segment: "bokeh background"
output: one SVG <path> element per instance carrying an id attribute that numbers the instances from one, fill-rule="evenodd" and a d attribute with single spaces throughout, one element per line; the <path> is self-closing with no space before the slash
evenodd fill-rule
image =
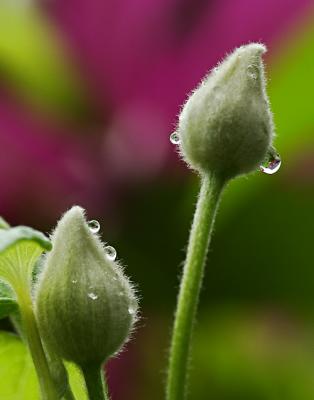
<path id="1" fill-rule="evenodd" d="M 185 247 L 198 189 L 198 180 L 181 162 L 168 136 L 174 129 L 180 108 L 187 95 L 207 72 L 232 48 L 251 41 L 263 41 L 269 48 L 265 58 L 268 80 L 268 88 L 277 130 L 276 146 L 283 160 L 280 171 L 272 176 L 256 173 L 231 183 L 222 201 L 209 257 L 194 340 L 190 400 L 309 400 L 314 398 L 314 59 L 314 0 L 32 0 L 0 0 L 0 214 L 12 224 L 26 224 L 49 233 L 60 215 L 73 204 L 83 205 L 90 218 L 100 220 L 102 238 L 115 247 L 129 274 L 137 285 L 141 296 L 142 317 L 134 339 L 122 355 L 110 363 L 108 372 L 113 400 L 134 399 L 162 400 L 169 338 Z"/>

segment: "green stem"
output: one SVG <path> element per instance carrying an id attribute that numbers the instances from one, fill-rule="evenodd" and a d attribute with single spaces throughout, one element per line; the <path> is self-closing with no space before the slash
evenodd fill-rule
<path id="1" fill-rule="evenodd" d="M 57 400 L 58 398 L 56 389 L 53 381 L 50 372 L 46 356 L 42 344 L 33 310 L 31 298 L 20 292 L 18 295 L 18 302 L 20 307 L 21 315 L 25 331 L 28 344 L 39 382 L 42 400 Z"/>
<path id="2" fill-rule="evenodd" d="M 186 392 L 188 368 L 190 353 L 190 346 L 193 329 L 204 271 L 204 267 L 220 195 L 224 186 L 224 182 L 214 177 L 202 176 L 201 188 L 197 204 L 189 240 L 185 264 L 179 293 L 172 338 L 170 351 L 166 393 L 167 400 L 185 400 Z"/>
<path id="3" fill-rule="evenodd" d="M 69 381 L 68 373 L 63 363 L 62 359 L 58 356 L 56 354 L 46 342 L 44 342 L 44 349 L 47 359 L 51 375 L 56 387 L 60 398 L 61 394 L 65 400 L 76 400 L 72 392 Z"/>
<path id="4" fill-rule="evenodd" d="M 68 387 L 63 397 L 64 400 L 75 400 L 74 394 L 73 393 L 71 389 L 69 388 L 71 387 Z"/>
<path id="5" fill-rule="evenodd" d="M 102 368 L 97 365 L 87 365 L 81 368 L 84 376 L 85 381 L 89 397 L 89 400 L 109 400 L 109 396 L 104 374 Z"/>

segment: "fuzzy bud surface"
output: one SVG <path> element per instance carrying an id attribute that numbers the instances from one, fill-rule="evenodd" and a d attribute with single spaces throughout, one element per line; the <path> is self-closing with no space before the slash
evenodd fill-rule
<path id="1" fill-rule="evenodd" d="M 267 50 L 263 44 L 253 43 L 238 48 L 224 60 L 221 64 L 214 68 L 187 100 L 179 117 L 178 127 L 176 131 L 180 138 L 180 151 L 184 159 L 190 167 L 201 173 L 208 173 L 215 174 L 226 180 L 245 173 L 255 170 L 264 159 L 272 142 L 274 131 L 272 116 L 267 96 L 262 55 Z"/>
<path id="2" fill-rule="evenodd" d="M 136 318 L 138 306 L 134 290 L 118 263 L 107 256 L 105 249 L 97 234 L 93 233 L 89 227 L 82 208 L 75 206 L 63 215 L 52 237 L 53 250 L 47 255 L 43 272 L 37 289 L 36 304 L 36 312 L 39 326 L 44 338 L 58 355 L 81 366 L 93 364 L 100 364 L 119 351 L 128 339 Z"/>

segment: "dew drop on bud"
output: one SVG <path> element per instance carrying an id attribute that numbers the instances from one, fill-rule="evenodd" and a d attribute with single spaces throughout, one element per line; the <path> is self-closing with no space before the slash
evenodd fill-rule
<path id="1" fill-rule="evenodd" d="M 180 143 L 180 137 L 177 132 L 172 132 L 174 133 L 171 133 L 170 137 L 170 141 L 171 143 L 176 145 Z"/>
<path id="2" fill-rule="evenodd" d="M 137 304 L 135 299 L 132 299 L 128 308 L 128 313 L 131 315 L 135 315 L 137 311 Z"/>
<path id="3" fill-rule="evenodd" d="M 267 156 L 265 160 L 260 166 L 260 170 L 264 173 L 270 175 L 275 174 L 280 168 L 281 164 L 281 160 L 280 156 L 276 151 L 275 149 L 271 148 L 269 151 Z"/>
<path id="4" fill-rule="evenodd" d="M 94 233 L 98 233 L 100 229 L 100 223 L 96 220 L 91 220 L 88 222 L 88 226 L 91 232 Z"/>
<path id="5" fill-rule="evenodd" d="M 131 305 L 128 309 L 128 311 L 130 315 L 134 315 L 136 311 L 135 308 L 134 309 Z"/>
<path id="6" fill-rule="evenodd" d="M 256 73 L 255 69 L 253 65 L 251 65 L 247 67 L 247 73 L 248 77 L 249 77 L 254 80 L 257 79 L 257 71 Z"/>
<path id="7" fill-rule="evenodd" d="M 106 246 L 105 249 L 106 255 L 109 260 L 114 261 L 116 259 L 117 253 L 114 247 L 110 246 Z"/>
<path id="8" fill-rule="evenodd" d="M 88 292 L 88 297 L 92 299 L 92 300 L 96 300 L 98 297 L 95 293 L 91 292 L 89 294 Z"/>

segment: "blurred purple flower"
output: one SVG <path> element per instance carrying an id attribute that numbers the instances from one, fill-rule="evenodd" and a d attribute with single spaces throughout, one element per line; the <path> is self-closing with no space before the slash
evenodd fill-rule
<path id="1" fill-rule="evenodd" d="M 40 3 L 63 39 L 72 50 L 78 71 L 89 87 L 102 123 L 96 134 L 77 136 L 76 127 L 62 127 L 62 122 L 42 118 L 30 111 L 21 101 L 13 100 L 4 92 L 0 94 L 0 144 L 2 151 L 0 167 L 0 212 L 21 218 L 30 206 L 41 216 L 57 215 L 72 203 L 80 203 L 96 212 L 115 195 L 115 186 L 136 179 L 151 178 L 161 172 L 174 155 L 173 147 L 169 143 L 168 137 L 175 123 L 179 109 L 187 94 L 213 65 L 228 51 L 243 43 L 260 40 L 268 45 L 272 56 L 272 43 L 287 32 L 306 12 L 313 0 L 239 0 L 235 1 L 227 0 L 158 0 L 114 1 L 92 0 L 53 0 Z"/>
<path id="2" fill-rule="evenodd" d="M 312 0 L 209 0 L 114 0 L 110 1 L 98 0 L 48 0 L 41 2 L 48 17 L 52 19 L 62 38 L 72 50 L 80 75 L 89 86 L 101 123 L 93 134 L 77 135 L 77 126 L 70 126 L 37 114 L 20 99 L 8 94 L 8 89 L 0 91 L 0 211 L 11 223 L 52 224 L 64 209 L 75 203 L 80 204 L 96 215 L 101 215 L 103 209 L 114 202 L 118 187 L 135 180 L 149 179 L 162 172 L 175 154 L 168 138 L 174 126 L 179 109 L 187 94 L 216 62 L 236 46 L 251 41 L 262 41 L 268 45 L 272 56 L 274 43 L 299 21 L 312 4 Z M 126 378 L 116 383 L 115 393 L 119 399 L 128 383 Z M 127 369 L 133 358 L 133 354 L 126 353 L 122 360 Z M 91 131 L 95 128 L 91 120 Z M 110 378 L 115 381 L 114 373 Z"/>
<path id="3" fill-rule="evenodd" d="M 96 0 L 89 2 L 82 0 L 70 0 L 66 2 L 56 0 L 50 3 L 49 11 L 57 25 L 69 42 L 75 54 L 82 73 L 92 88 L 99 102 L 99 107 L 106 115 L 108 100 L 111 105 L 111 117 L 108 125 L 104 130 L 104 134 L 108 133 L 109 138 L 105 138 L 104 158 L 108 168 L 113 167 L 112 173 L 124 174 L 127 179 L 134 176 L 158 173 L 165 164 L 167 157 L 172 154 L 168 139 L 169 134 L 175 123 L 178 111 L 187 94 L 213 65 L 236 46 L 251 41 L 261 41 L 269 45 L 272 54 L 271 43 L 287 31 L 304 13 L 311 4 L 311 0 L 254 0 L 221 1 L 213 0 L 166 0 L 108 1 Z"/>

